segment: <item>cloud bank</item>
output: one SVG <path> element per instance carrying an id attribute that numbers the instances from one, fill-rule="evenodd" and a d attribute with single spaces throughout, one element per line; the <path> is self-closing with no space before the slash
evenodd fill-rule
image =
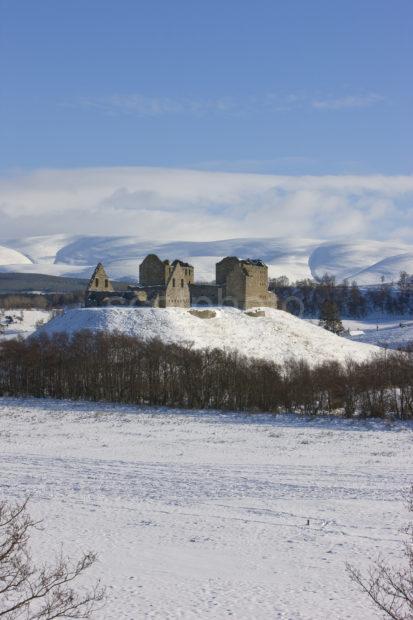
<path id="1" fill-rule="evenodd" d="M 40 170 L 29 173 L 16 173 L 0 177 L 0 237 L 63 233 L 74 234 L 131 234 L 160 241 L 179 240 L 210 240 L 237 237 L 297 236 L 324 239 L 342 237 L 380 239 L 398 239 L 411 243 L 413 239 L 412 207 L 413 203 L 413 176 L 283 176 L 139 167 Z"/>

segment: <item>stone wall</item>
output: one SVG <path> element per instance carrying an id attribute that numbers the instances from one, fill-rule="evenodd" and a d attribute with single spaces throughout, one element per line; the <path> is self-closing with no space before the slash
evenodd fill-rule
<path id="1" fill-rule="evenodd" d="M 225 303 L 245 310 L 253 307 L 262 306 L 276 307 L 277 304 L 275 295 L 268 291 L 268 269 L 266 265 L 260 262 L 248 261 L 241 261 L 232 269 L 227 278 Z"/>
<path id="2" fill-rule="evenodd" d="M 224 287 L 220 286 L 204 284 L 192 284 L 190 287 L 191 301 L 191 305 L 203 305 L 208 306 L 212 305 L 214 306 L 221 305 L 224 297 Z"/>
<path id="3" fill-rule="evenodd" d="M 141 286 L 154 286 L 166 284 L 167 278 L 170 275 L 166 273 L 166 265 L 155 255 L 150 253 L 139 266 L 139 281 Z"/>
<path id="4" fill-rule="evenodd" d="M 185 273 L 185 267 L 178 262 L 177 262 L 167 284 L 165 292 L 165 307 L 180 307 L 189 308 L 191 303 L 190 294 L 190 290 Z"/>
<path id="5" fill-rule="evenodd" d="M 236 257 L 226 257 L 220 261 L 216 265 L 216 284 L 219 286 L 225 286 L 226 284 L 227 278 L 234 268 L 241 261 Z"/>

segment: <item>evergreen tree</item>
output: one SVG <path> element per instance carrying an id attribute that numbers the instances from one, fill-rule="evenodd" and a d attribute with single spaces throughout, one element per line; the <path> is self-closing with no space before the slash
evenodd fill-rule
<path id="1" fill-rule="evenodd" d="M 365 299 L 356 282 L 357 281 L 353 281 L 349 292 L 348 307 L 348 311 L 350 316 L 359 318 L 366 314 L 366 303 Z"/>
<path id="2" fill-rule="evenodd" d="M 320 326 L 329 331 L 338 335 L 345 331 L 341 321 L 339 310 L 337 304 L 333 301 L 327 299 L 321 304 L 319 326 Z"/>

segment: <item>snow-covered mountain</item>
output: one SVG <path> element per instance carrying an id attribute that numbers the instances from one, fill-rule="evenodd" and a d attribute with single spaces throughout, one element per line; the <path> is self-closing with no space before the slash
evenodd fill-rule
<path id="1" fill-rule="evenodd" d="M 213 281 L 215 263 L 226 255 L 237 255 L 241 257 L 261 258 L 268 264 L 271 277 L 286 275 L 292 280 L 307 278 L 320 278 L 326 272 L 336 276 L 339 281 L 345 278 L 355 279 L 361 284 L 378 284 L 383 275 L 386 281 L 397 280 L 402 269 L 413 274 L 413 246 L 401 243 L 364 240 L 345 242 L 327 242 L 314 239 L 292 238 L 244 238 L 199 242 L 178 241 L 165 243 L 133 236 L 78 236 L 60 234 L 0 241 L 0 271 L 39 273 L 58 275 L 88 277 L 97 262 L 102 261 L 113 279 L 137 280 L 139 262 L 150 252 L 155 252 L 162 258 L 181 258 L 195 265 L 197 280 Z"/>

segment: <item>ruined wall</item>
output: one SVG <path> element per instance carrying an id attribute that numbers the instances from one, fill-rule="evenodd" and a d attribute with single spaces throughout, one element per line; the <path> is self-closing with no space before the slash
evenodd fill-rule
<path id="1" fill-rule="evenodd" d="M 168 260 L 161 261 L 157 255 L 152 254 L 147 256 L 139 266 L 139 280 L 141 286 L 161 286 L 167 284 L 175 269 L 178 265 L 183 268 L 183 277 L 187 284 L 192 284 L 194 281 L 194 270 L 193 266 L 178 260 L 174 260 L 172 263 Z"/>
<path id="2" fill-rule="evenodd" d="M 259 265 L 255 265 L 247 262 L 243 264 L 243 269 L 247 275 L 246 280 L 246 295 L 244 305 L 245 309 L 257 306 L 277 307 L 277 303 L 276 296 L 268 290 L 268 268 L 265 264 Z"/>
<path id="3" fill-rule="evenodd" d="M 220 261 L 216 265 L 216 284 L 220 286 L 225 286 L 226 284 L 227 278 L 234 268 L 241 261 L 236 257 L 226 257 Z"/>
<path id="4" fill-rule="evenodd" d="M 185 268 L 181 264 L 177 263 L 168 281 L 165 292 L 164 303 L 165 305 L 160 307 L 178 307 L 189 308 L 191 303 L 190 294 L 190 289 L 185 274 Z"/>
<path id="5" fill-rule="evenodd" d="M 227 277 L 227 281 L 224 302 L 225 305 L 232 305 L 244 310 L 258 306 L 272 307 L 276 308 L 277 304 L 276 296 L 272 293 L 268 291 L 268 269 L 266 265 L 262 264 L 257 264 L 247 261 L 241 261 L 235 265 Z"/>
<path id="6" fill-rule="evenodd" d="M 166 270 L 167 266 L 154 254 L 149 254 L 139 266 L 139 281 L 141 286 L 153 286 L 166 284 L 167 277 Z"/>
<path id="7" fill-rule="evenodd" d="M 239 262 L 233 266 L 233 267 L 226 279 L 225 296 L 223 303 L 227 305 L 242 309 L 245 309 L 246 285 L 246 276 Z"/>
<path id="8" fill-rule="evenodd" d="M 214 305 L 212 306 L 221 305 L 224 295 L 224 287 L 220 286 L 204 284 L 191 284 L 190 289 L 191 301 L 191 305 L 205 305 L 207 306 Z"/>

